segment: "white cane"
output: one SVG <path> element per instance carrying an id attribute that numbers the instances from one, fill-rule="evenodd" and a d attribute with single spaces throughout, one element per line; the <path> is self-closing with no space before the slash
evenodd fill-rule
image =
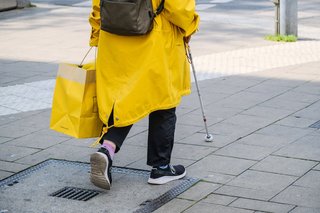
<path id="1" fill-rule="evenodd" d="M 196 73 L 193 61 L 191 52 L 190 47 L 187 43 L 185 43 L 187 55 L 192 68 L 194 78 L 197 91 L 199 99 L 201 109 L 204 123 L 206 133 L 205 140 L 207 142 L 211 142 L 213 141 L 213 137 L 211 133 L 210 135 L 208 129 L 207 125 L 207 121 L 204 110 L 203 103 L 201 96 L 200 91 L 198 84 Z"/>

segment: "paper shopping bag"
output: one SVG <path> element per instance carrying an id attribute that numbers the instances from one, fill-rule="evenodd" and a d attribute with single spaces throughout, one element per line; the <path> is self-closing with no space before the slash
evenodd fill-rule
<path id="1" fill-rule="evenodd" d="M 98 111 L 96 94 L 95 71 L 95 66 L 93 62 L 82 66 L 71 64 L 60 64 L 57 75 L 52 107 L 50 126 L 50 128 L 57 131 L 71 136 L 77 138 L 85 138 L 98 137 L 101 133 L 103 125 L 99 118 Z"/>

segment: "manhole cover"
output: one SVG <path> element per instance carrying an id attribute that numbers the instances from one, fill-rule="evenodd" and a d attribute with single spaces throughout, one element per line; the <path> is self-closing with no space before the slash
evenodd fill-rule
<path id="1" fill-rule="evenodd" d="M 183 179 L 159 186 L 146 184 L 149 176 L 149 171 L 129 169 L 116 167 L 112 168 L 113 180 L 112 190 L 107 191 L 97 188 L 90 183 L 89 178 L 90 164 L 59 160 L 48 160 L 1 181 L 0 184 L 0 212 L 6 212 L 10 213 L 21 212 L 35 213 L 42 212 L 50 213 L 63 212 L 89 212 L 151 212 L 160 207 L 186 190 L 196 183 L 198 179 L 186 177 Z"/>

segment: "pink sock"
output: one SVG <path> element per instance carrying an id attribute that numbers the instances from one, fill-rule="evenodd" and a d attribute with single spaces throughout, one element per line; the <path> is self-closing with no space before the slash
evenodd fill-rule
<path id="1" fill-rule="evenodd" d="M 115 150 L 112 145 L 111 145 L 108 143 L 103 143 L 102 146 L 103 147 L 108 150 L 108 151 L 110 155 L 112 161 L 115 154 Z"/>

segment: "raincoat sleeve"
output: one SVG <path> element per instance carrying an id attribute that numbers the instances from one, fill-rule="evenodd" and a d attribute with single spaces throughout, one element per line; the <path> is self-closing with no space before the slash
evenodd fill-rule
<path id="1" fill-rule="evenodd" d="M 99 37 L 100 29 L 100 0 L 92 0 L 92 11 L 90 14 L 89 18 L 89 22 L 92 28 L 91 33 L 89 45 L 92 46 L 98 46 Z"/>
<path id="2" fill-rule="evenodd" d="M 162 12 L 164 12 L 164 16 L 173 24 L 177 26 L 181 29 L 182 29 L 185 37 L 187 37 L 191 35 L 198 29 L 199 21 L 199 16 L 195 11 L 195 1 L 193 0 L 166 0 L 164 8 L 166 9 Z"/>

